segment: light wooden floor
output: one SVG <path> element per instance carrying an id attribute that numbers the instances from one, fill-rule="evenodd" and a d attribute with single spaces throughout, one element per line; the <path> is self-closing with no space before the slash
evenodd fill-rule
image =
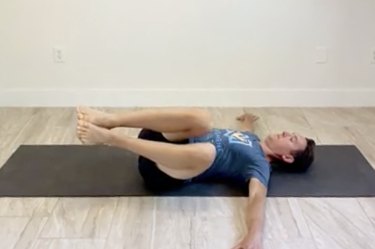
<path id="1" fill-rule="evenodd" d="M 245 230 L 244 217 L 245 198 L 152 198 L 125 197 L 121 198 L 0 198 L 0 249 L 22 249 L 26 248 L 41 249 L 50 248 L 105 249 L 129 248 L 144 249 L 182 249 L 186 248 L 203 249 L 230 249 Z M 267 202 L 264 249 L 334 249 L 338 248 L 353 249 L 365 249 L 375 248 L 375 198 L 268 198 Z M 257 128 L 259 136 L 263 137 L 269 132 L 288 130 L 299 132 L 315 139 L 318 144 L 356 144 L 373 166 L 375 165 L 375 108 L 350 108 L 344 109 L 328 108 L 245 108 L 261 116 Z M 73 108 L 0 108 L 0 166 L 4 163 L 20 144 L 79 144 L 75 136 L 75 121 Z M 242 108 L 207 108 L 214 114 L 216 127 L 236 128 L 235 116 L 242 112 Z M 112 112 L 127 111 L 131 109 L 101 108 Z M 135 136 L 138 130 L 134 129 L 119 131 Z"/>

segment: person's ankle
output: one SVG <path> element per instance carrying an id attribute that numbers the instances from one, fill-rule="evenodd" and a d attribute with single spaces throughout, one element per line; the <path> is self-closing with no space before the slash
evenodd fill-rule
<path id="1" fill-rule="evenodd" d="M 111 114 L 107 117 L 109 118 L 108 121 L 110 127 L 108 128 L 112 129 L 118 127 L 119 127 L 119 123 L 116 117 L 116 115 L 112 114 Z"/>
<path id="2" fill-rule="evenodd" d="M 115 146 L 117 143 L 117 135 L 110 131 L 108 135 L 108 138 L 106 139 L 107 141 L 105 143 L 110 146 Z"/>
<path id="3" fill-rule="evenodd" d="M 129 137 L 123 136 L 120 137 L 120 136 L 112 132 L 111 132 L 109 137 L 108 140 L 108 145 L 113 146 L 122 146 L 120 145 L 124 146 L 127 142 Z"/>

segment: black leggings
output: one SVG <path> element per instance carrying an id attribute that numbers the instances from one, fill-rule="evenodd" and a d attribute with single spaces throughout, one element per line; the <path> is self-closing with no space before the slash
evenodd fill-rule
<path id="1" fill-rule="evenodd" d="M 151 190 L 162 191 L 169 190 L 180 187 L 186 184 L 189 180 L 183 180 L 174 178 L 165 173 L 158 168 L 155 162 L 149 159 L 139 155 L 138 162 L 138 168 L 140 173 L 144 180 L 146 187 Z M 189 142 L 188 139 L 182 141 L 174 142 L 167 140 L 162 134 L 162 133 L 147 129 L 142 129 L 138 136 L 138 138 L 154 141 L 171 143 L 176 144 L 186 144 Z"/>

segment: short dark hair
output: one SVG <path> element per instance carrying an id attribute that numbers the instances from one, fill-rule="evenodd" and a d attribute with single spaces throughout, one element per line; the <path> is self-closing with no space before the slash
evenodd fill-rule
<path id="1" fill-rule="evenodd" d="M 314 140 L 306 137 L 307 145 L 305 149 L 297 152 L 293 155 L 294 159 L 293 163 L 288 163 L 281 160 L 276 160 L 278 161 L 271 162 L 272 169 L 279 171 L 281 171 L 293 173 L 301 173 L 307 171 L 308 169 L 311 165 L 314 159 L 314 155 L 315 147 L 316 144 Z"/>

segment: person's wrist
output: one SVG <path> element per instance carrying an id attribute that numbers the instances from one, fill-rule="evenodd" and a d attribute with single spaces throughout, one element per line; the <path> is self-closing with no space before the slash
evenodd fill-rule
<path id="1" fill-rule="evenodd" d="M 261 239 L 262 237 L 262 236 L 261 232 L 260 232 L 256 230 L 249 230 L 246 236 L 245 235 L 245 240 L 248 241 L 253 241 L 255 239 Z"/>

